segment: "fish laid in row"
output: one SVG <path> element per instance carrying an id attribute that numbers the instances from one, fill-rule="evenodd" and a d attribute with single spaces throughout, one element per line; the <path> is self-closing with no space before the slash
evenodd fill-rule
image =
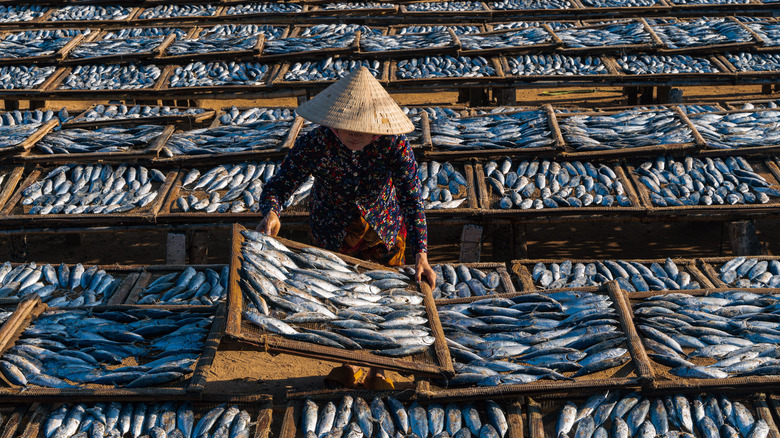
<path id="1" fill-rule="evenodd" d="M 395 5 L 391 3 L 369 2 L 349 2 L 347 3 L 329 3 L 322 5 L 322 9 L 327 10 L 349 10 L 372 9 L 395 9 Z"/>
<path id="2" fill-rule="evenodd" d="M 157 438 L 248 438 L 256 425 L 250 413 L 235 405 L 221 404 L 204 413 L 199 419 L 196 415 L 191 402 L 168 401 L 148 404 L 143 402 L 118 402 L 87 404 L 81 403 L 73 405 L 63 404 L 50 411 L 43 423 L 43 438 L 64 438 L 97 437 L 114 438 L 147 436 Z"/>
<path id="3" fill-rule="evenodd" d="M 529 27 L 515 31 L 484 35 L 464 35 L 459 37 L 462 50 L 478 50 L 500 48 L 505 48 L 527 46 L 550 43 L 552 40 L 552 35 L 541 27 Z"/>
<path id="4" fill-rule="evenodd" d="M 675 112 L 670 109 L 658 111 L 640 111 L 633 109 L 609 115 L 577 115 L 559 119 L 559 125 L 564 138 L 568 144 L 578 150 L 597 150 L 620 149 L 652 146 L 670 144 L 693 143 L 694 139 L 692 131 L 688 126 Z"/>
<path id="5" fill-rule="evenodd" d="M 523 10 L 527 9 L 531 10 L 536 9 L 571 9 L 575 7 L 569 0 L 503 0 L 496 2 L 492 2 L 488 5 L 494 10 Z"/>
<path id="6" fill-rule="evenodd" d="M 689 116 L 691 122 L 704 139 L 709 147 L 719 149 L 731 149 L 743 147 L 750 147 L 774 145 L 780 144 L 780 111 L 768 111 L 757 111 L 737 112 L 726 114 L 708 113 Z"/>
<path id="7" fill-rule="evenodd" d="M 696 281 L 692 281 L 690 274 L 680 269 L 671 258 L 667 258 L 663 263 L 653 263 L 649 266 L 635 261 L 613 260 L 607 260 L 584 263 L 579 262 L 573 263 L 568 260 L 558 263 L 553 262 L 547 265 L 541 262 L 535 264 L 532 270 L 531 277 L 535 286 L 545 289 L 554 289 L 599 286 L 613 280 L 617 281 L 621 289 L 630 292 L 694 289 L 701 289 L 700 284 Z"/>
<path id="8" fill-rule="evenodd" d="M 488 10 L 483 6 L 482 2 L 476 1 L 441 1 L 437 2 L 430 2 L 410 3 L 406 5 L 406 9 L 411 12 L 446 12 L 484 11 Z"/>
<path id="9" fill-rule="evenodd" d="M 116 105 L 112 104 L 106 105 L 98 104 L 76 118 L 75 121 L 93 121 L 116 120 L 132 119 L 152 117 L 196 115 L 204 113 L 206 109 L 198 108 L 180 108 L 165 106 L 158 106 L 134 105 L 129 107 L 123 104 Z"/>
<path id="10" fill-rule="evenodd" d="M 764 46 L 776 46 L 780 45 L 780 23 L 762 22 L 755 22 L 753 23 L 748 23 L 747 27 L 754 31 L 759 37 Z"/>
<path id="11" fill-rule="evenodd" d="M 439 47 L 451 46 L 454 42 L 448 31 L 438 31 L 422 34 L 403 34 L 386 36 L 380 35 L 371 35 L 361 36 L 360 45 L 361 50 L 368 52 L 398 51 L 405 50 L 415 50 Z"/>
<path id="12" fill-rule="evenodd" d="M 443 383 L 450 386 L 478 385 L 483 386 L 530 383 L 540 379 L 558 380 L 576 378 L 622 365 L 630 361 L 624 335 L 611 300 L 607 296 L 586 292 L 560 291 L 546 294 L 533 293 L 509 298 L 485 298 L 468 303 L 438 306 L 438 311 L 456 371 L 455 377 Z M 560 373 L 572 373 L 567 377 Z"/>
<path id="13" fill-rule="evenodd" d="M 590 162 L 568 161 L 561 162 L 544 160 L 522 161 L 515 167 L 511 159 L 507 157 L 500 164 L 494 161 L 487 163 L 484 168 L 489 190 L 499 198 L 498 207 L 505 209 L 517 208 L 524 209 L 535 209 L 569 207 L 586 207 L 590 206 L 611 207 L 615 205 L 622 207 L 631 207 L 631 201 L 625 194 L 623 184 L 610 166 L 601 163 L 598 168 Z"/>
<path id="14" fill-rule="evenodd" d="M 753 39 L 750 33 L 737 23 L 725 18 L 713 18 L 703 17 L 698 19 L 664 25 L 651 25 L 651 27 L 661 41 L 666 47 L 674 49 L 742 42 L 749 42 Z"/>
<path id="15" fill-rule="evenodd" d="M 634 21 L 629 23 L 620 23 L 597 28 L 570 28 L 556 31 L 557 36 L 562 40 L 565 47 L 573 47 L 578 48 L 646 44 L 650 44 L 652 41 L 651 37 L 641 22 Z"/>
<path id="16" fill-rule="evenodd" d="M 544 23 L 553 30 L 565 29 L 568 28 L 575 27 L 575 22 L 566 22 L 546 21 L 542 22 L 538 21 L 516 21 L 514 22 L 500 23 L 493 25 L 493 30 L 496 31 L 512 29 L 519 29 L 533 27 L 541 27 Z"/>
<path id="17" fill-rule="evenodd" d="M 100 64 L 96 65 L 81 65 L 74 67 L 70 74 L 57 89 L 68 90 L 139 89 L 153 87 L 161 74 L 161 70 L 155 65 L 139 65 Z"/>
<path id="18" fill-rule="evenodd" d="M 215 34 L 207 34 L 191 39 L 179 40 L 174 42 L 166 48 L 165 53 L 168 55 L 177 55 L 203 53 L 211 53 L 231 51 L 251 50 L 257 45 L 257 35 L 241 36 L 223 36 Z"/>
<path id="19" fill-rule="evenodd" d="M 713 379 L 748 376 L 774 376 L 780 373 L 778 346 L 780 339 L 776 331 L 780 323 L 774 312 L 780 303 L 777 296 L 769 294 L 757 294 L 735 290 L 737 291 L 716 292 L 703 296 L 693 296 L 681 293 L 652 296 L 633 304 L 634 320 L 648 355 L 655 362 L 670 367 L 669 373 L 684 378 Z"/>
<path id="20" fill-rule="evenodd" d="M 391 396 L 383 397 L 377 396 L 369 403 L 361 397 L 353 397 L 348 395 L 343 397 L 338 406 L 332 401 L 320 404 L 308 399 L 304 401 L 300 416 L 300 424 L 302 435 L 306 438 L 337 438 L 342 436 L 352 438 L 381 438 L 407 436 L 430 438 L 441 436 L 464 438 L 504 438 L 509 430 L 509 423 L 502 407 L 490 399 L 477 403 L 448 403 L 445 407 L 438 403 L 422 404 L 418 402 L 404 403 Z"/>
<path id="21" fill-rule="evenodd" d="M 266 161 L 264 162 L 248 162 L 235 165 L 226 164 L 215 167 L 201 175 L 199 169 L 192 169 L 185 175 L 179 196 L 174 203 L 176 207 L 180 212 L 239 213 L 246 211 L 259 212 L 259 201 L 265 184 L 278 172 L 280 161 Z M 310 193 L 312 184 L 305 181 L 283 207 L 288 208 L 299 204 L 305 200 Z M 190 195 L 184 196 L 188 190 Z"/>
<path id="22" fill-rule="evenodd" d="M 210 28 L 206 28 L 203 36 L 207 35 L 220 36 L 231 36 L 235 37 L 242 36 L 255 36 L 262 33 L 267 41 L 279 38 L 281 38 L 285 31 L 285 27 L 281 26 L 264 25 L 256 24 L 220 24 Z"/>
<path id="23" fill-rule="evenodd" d="M 748 4 L 751 0 L 671 0 L 671 3 L 677 5 L 728 5 L 726 4 L 735 5 L 743 5 Z"/>
<path id="24" fill-rule="evenodd" d="M 32 263 L 20 264 L 13 268 L 10 262 L 5 262 L 0 268 L 0 297 L 23 299 L 31 295 L 38 295 L 42 301 L 50 307 L 69 307 L 102 305 L 107 304 L 112 295 L 122 282 L 96 266 L 89 266 L 86 270 L 80 262 L 71 268 L 63 263 L 57 268 L 49 264 L 39 265 Z"/>
<path id="25" fill-rule="evenodd" d="M 482 31 L 478 26 L 472 25 L 456 25 L 452 26 L 438 25 L 413 25 L 404 27 L 397 30 L 399 35 L 412 34 L 425 34 L 435 32 L 447 31 L 448 29 L 452 29 L 456 35 L 472 34 L 477 33 L 481 33 Z M 407 5 L 411 7 L 411 4 Z"/>
<path id="26" fill-rule="evenodd" d="M 546 113 L 540 109 L 530 111 L 521 111 L 510 114 L 493 114 L 488 116 L 466 117 L 440 117 L 430 122 L 430 130 L 432 142 L 436 148 L 447 150 L 468 150 L 491 149 L 520 148 L 537 148 L 550 147 L 555 143 Z"/>
<path id="27" fill-rule="evenodd" d="M 69 53 L 69 58 L 84 59 L 111 56 L 139 54 L 150 53 L 162 43 L 165 37 L 160 36 L 155 36 L 153 37 L 141 37 L 133 38 L 104 40 L 81 43 L 74 50 Z"/>
<path id="28" fill-rule="evenodd" d="M 144 287 L 139 293 L 139 297 L 135 304 L 176 305 L 213 305 L 225 299 L 227 287 L 229 269 L 226 265 L 218 272 L 209 268 L 199 271 L 192 267 L 188 267 L 181 272 L 173 272 L 159 277 Z"/>
<path id="29" fill-rule="evenodd" d="M 461 172 L 455 169 L 452 163 L 448 162 L 441 163 L 434 160 L 420 163 L 417 174 L 421 184 L 422 190 L 421 196 L 426 210 L 441 209 L 449 209 L 461 207 L 466 200 L 467 194 L 467 181 Z"/>
<path id="30" fill-rule="evenodd" d="M 435 339 L 431 334 L 422 295 L 409 289 L 411 283 L 405 275 L 394 271 L 368 271 L 362 274 L 330 252 L 311 247 L 305 248 L 299 252 L 293 251 L 272 237 L 253 231 L 246 230 L 241 233 L 245 238 L 241 251 L 242 261 L 239 270 L 239 282 L 244 299 L 243 318 L 266 331 L 294 340 L 349 350 L 366 350 L 379 355 L 401 357 L 426 352 Z M 312 329 L 297 324 L 320 323 L 320 329 Z"/>
<path id="31" fill-rule="evenodd" d="M 609 74 L 608 70 L 599 57 L 583 56 L 570 56 L 557 54 L 550 55 L 534 55 L 510 56 L 506 57 L 509 68 L 508 74 L 518 76 L 541 75 L 563 75 L 567 76 L 578 75 L 588 75 Z"/>
<path id="32" fill-rule="evenodd" d="M 725 56 L 728 61 L 739 71 L 743 72 L 760 71 L 780 71 L 780 56 L 776 53 L 751 53 L 741 52 L 739 53 L 726 53 Z"/>
<path id="33" fill-rule="evenodd" d="M 160 125 L 139 125 L 130 127 L 114 126 L 108 126 L 91 129 L 73 128 L 56 131 L 48 134 L 35 144 L 36 149 L 45 154 L 98 153 L 105 153 L 124 152 L 147 148 L 149 143 L 162 134 L 165 128 Z"/>
<path id="34" fill-rule="evenodd" d="M 168 85 L 173 88 L 178 87 L 199 87 L 229 85 L 260 85 L 269 69 L 268 65 L 252 62 L 198 62 L 175 68 Z"/>
<path id="35" fill-rule="evenodd" d="M 160 184 L 165 181 L 165 175 L 157 169 L 150 170 L 142 166 L 119 165 L 115 170 L 111 164 L 82 165 L 67 164 L 58 167 L 51 171 L 44 177 L 23 190 L 21 204 L 32 206 L 26 213 L 32 215 L 61 214 L 116 214 L 129 212 L 147 206 L 156 199 L 159 193 Z"/>
<path id="36" fill-rule="evenodd" d="M 623 55 L 615 60 L 626 74 L 667 74 L 690 73 L 720 73 L 721 71 L 716 67 L 706 58 L 689 56 L 690 55 L 655 55 L 644 54 L 640 55 Z"/>
<path id="37" fill-rule="evenodd" d="M 131 388 L 149 387 L 177 381 L 192 373 L 192 367 L 200 357 L 213 320 L 213 315 L 201 312 L 138 308 L 127 310 L 88 311 L 82 310 L 51 310 L 44 313 L 30 324 L 21 334 L 19 340 L 0 357 L 0 370 L 9 381 L 20 386 L 29 385 L 63 389 L 83 387 L 86 383 Z"/>
<path id="38" fill-rule="evenodd" d="M 473 57 L 463 56 L 455 57 L 448 55 L 442 56 L 427 56 L 420 58 L 405 59 L 398 61 L 397 65 L 396 78 L 401 79 L 438 78 L 447 77 L 465 77 L 463 78 L 494 76 L 497 74 L 495 69 L 489 61 L 483 57 L 479 56 Z"/>
<path id="39" fill-rule="evenodd" d="M 247 3 L 236 5 L 231 5 L 225 8 L 223 15 L 235 15 L 258 14 L 280 14 L 299 13 L 303 11 L 303 6 L 297 3 L 281 2 L 264 2 Z"/>
<path id="40" fill-rule="evenodd" d="M 170 34 L 175 34 L 177 38 L 184 38 L 186 34 L 182 29 L 177 28 L 147 27 L 141 28 L 124 28 L 116 30 L 106 31 L 102 38 L 104 40 L 120 39 L 144 37 L 156 37 L 160 36 L 164 37 Z"/>
<path id="41" fill-rule="evenodd" d="M 314 51 L 327 49 L 346 48 L 353 44 L 355 40 L 355 33 L 320 33 L 316 35 L 304 37 L 291 37 L 272 40 L 265 43 L 263 50 L 263 55 L 282 54 Z"/>
<path id="42" fill-rule="evenodd" d="M 480 269 L 463 265 L 441 264 L 435 264 L 433 269 L 437 276 L 436 281 L 436 286 L 432 292 L 435 299 L 466 298 L 466 297 L 490 295 L 500 293 L 496 290 L 501 284 L 501 279 L 497 271 L 486 272 Z"/>
<path id="43" fill-rule="evenodd" d="M 4 66 L 0 67 L 0 88 L 8 90 L 19 89 L 27 89 L 34 90 L 42 84 L 56 71 L 57 67 L 52 66 L 40 67 L 33 65 L 22 65 L 20 66 L 14 65 L 12 66 Z"/>
<path id="44" fill-rule="evenodd" d="M 26 140 L 37 131 L 41 126 L 41 122 L 30 121 L 22 124 L 3 124 L 0 128 L 0 149 L 5 148 L 11 148 L 18 145 Z"/>
<path id="45" fill-rule="evenodd" d="M 216 15 L 218 8 L 217 6 L 209 4 L 201 5 L 190 4 L 184 5 L 161 5 L 145 9 L 135 18 L 142 19 L 169 18 L 180 17 L 192 17 L 196 16 L 200 17 Z"/>
<path id="46" fill-rule="evenodd" d="M 104 20 L 117 21 L 127 19 L 133 11 L 132 8 L 121 6 L 74 5 L 70 5 L 56 9 L 47 19 L 47 21 L 91 21 Z"/>
<path id="47" fill-rule="evenodd" d="M 776 288 L 780 283 L 780 261 L 776 260 L 762 260 L 741 256 L 736 257 L 722 265 L 719 270 L 719 277 L 726 285 L 742 288 Z"/>
<path id="48" fill-rule="evenodd" d="M 265 121 L 260 120 L 242 125 L 226 125 L 209 128 L 197 129 L 173 134 L 166 143 L 161 152 L 167 156 L 209 154 L 240 152 L 278 148 L 287 136 L 292 125 L 292 120 Z"/>
<path id="49" fill-rule="evenodd" d="M 730 399 L 724 395 L 708 395 L 704 400 L 701 396 L 689 397 L 680 393 L 661 397 L 646 397 L 637 392 L 625 393 L 614 391 L 597 393 L 586 400 L 578 407 L 574 402 L 568 401 L 559 411 L 555 428 L 556 437 L 563 438 L 571 436 L 582 438 L 600 437 L 621 438 L 650 438 L 658 436 L 689 438 L 696 437 L 767 438 L 771 427 L 762 419 L 756 421 L 748 406 L 734 398 Z"/>
<path id="50" fill-rule="evenodd" d="M 6 23 L 13 22 L 23 22 L 35 20 L 43 15 L 50 9 L 46 6 L 38 5 L 19 4 L 21 5 L 0 5 L 0 22 Z"/>
<path id="51" fill-rule="evenodd" d="M 52 55 L 63 47 L 72 40 L 75 36 L 83 34 L 88 35 L 91 31 L 88 29 L 59 29 L 49 30 L 41 29 L 12 33 L 6 36 L 0 42 L 0 57 L 5 58 L 21 58 Z"/>
<path id="52" fill-rule="evenodd" d="M 659 156 L 655 161 L 644 162 L 634 170 L 640 182 L 647 188 L 653 205 L 662 207 L 671 206 L 756 204 L 757 203 L 765 204 L 771 201 L 770 196 L 780 197 L 779 187 L 772 187 L 764 177 L 754 171 L 752 167 L 743 157 L 711 158 L 707 157 L 703 160 L 699 158 L 686 157 L 682 162 L 670 157 Z"/>
<path id="53" fill-rule="evenodd" d="M 250 124 L 257 121 L 271 121 L 292 120 L 295 116 L 294 110 L 286 108 L 249 108 L 241 111 L 237 107 L 233 106 L 228 110 L 220 118 L 221 125 L 239 125 Z"/>
<path id="54" fill-rule="evenodd" d="M 582 4 L 586 7 L 604 8 L 623 7 L 648 7 L 656 5 L 659 2 L 656 0 L 582 0 Z"/>
<path id="55" fill-rule="evenodd" d="M 378 35 L 382 34 L 382 31 L 378 29 L 373 29 L 367 25 L 349 24 L 342 23 L 340 24 L 321 24 L 308 27 L 302 29 L 299 35 L 301 37 L 306 37 L 317 36 L 325 34 L 330 35 L 334 35 L 353 34 L 359 31 L 364 35 Z"/>
<path id="56" fill-rule="evenodd" d="M 381 77 L 381 71 L 382 63 L 377 60 L 351 60 L 329 57 L 319 61 L 295 62 L 283 76 L 284 81 L 324 81 L 337 80 L 345 76 L 355 69 L 362 67 L 367 67 L 374 77 Z"/>

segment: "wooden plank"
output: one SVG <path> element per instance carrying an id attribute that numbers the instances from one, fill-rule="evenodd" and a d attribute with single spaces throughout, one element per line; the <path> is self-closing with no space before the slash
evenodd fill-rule
<path id="1" fill-rule="evenodd" d="M 166 245 L 166 264 L 175 265 L 181 265 L 186 263 L 186 238 L 184 233 L 168 233 Z"/>
<path id="2" fill-rule="evenodd" d="M 468 224 L 463 227 L 460 240 L 460 252 L 459 261 L 462 263 L 474 263 L 479 262 L 481 251 L 481 242 L 483 230 L 483 227 L 475 224 Z"/>

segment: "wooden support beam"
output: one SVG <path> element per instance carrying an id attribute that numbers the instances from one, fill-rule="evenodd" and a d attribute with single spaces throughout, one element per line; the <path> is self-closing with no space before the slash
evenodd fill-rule
<path id="1" fill-rule="evenodd" d="M 741 220 L 728 223 L 729 236 L 733 253 L 738 256 L 755 255 L 760 255 L 762 252 L 762 245 L 758 238 L 754 220 Z"/>
<path id="2" fill-rule="evenodd" d="M 29 105 L 30 109 L 44 109 L 46 106 L 46 101 L 44 100 L 31 100 Z"/>
<path id="3" fill-rule="evenodd" d="M 19 100 L 10 100 L 6 99 L 8 100 L 4 100 L 4 109 L 7 111 L 19 110 Z"/>
<path id="4" fill-rule="evenodd" d="M 670 103 L 670 96 L 672 88 L 671 86 L 659 86 L 657 89 L 657 103 L 662 104 Z"/>
<path id="5" fill-rule="evenodd" d="M 186 264 L 186 238 L 184 233 L 167 233 L 166 254 L 166 264 L 173 265 L 181 265 Z"/>
<path id="6" fill-rule="evenodd" d="M 459 88 L 458 91 L 458 96 L 457 103 L 466 103 L 469 101 L 470 97 L 470 89 L 468 88 Z"/>
<path id="7" fill-rule="evenodd" d="M 528 258 L 527 233 L 527 225 L 519 222 L 513 222 L 511 227 L 513 244 L 512 245 L 512 253 L 513 259 Z"/>
<path id="8" fill-rule="evenodd" d="M 653 103 L 653 96 L 654 86 L 642 86 L 641 89 L 640 104 L 644 105 L 648 105 Z"/>
<path id="9" fill-rule="evenodd" d="M 498 105 L 507 106 L 512 106 L 517 104 L 516 92 L 515 88 L 507 87 L 509 88 L 494 88 L 493 91 L 495 97 Z"/>
<path id="10" fill-rule="evenodd" d="M 623 93 L 627 98 L 627 105 L 638 105 L 639 87 L 633 86 L 628 86 L 623 88 Z"/>
<path id="11" fill-rule="evenodd" d="M 193 264 L 207 264 L 208 256 L 208 248 L 209 232 L 204 230 L 202 231 L 193 231 L 190 241 L 189 255 L 190 263 Z"/>
<path id="12" fill-rule="evenodd" d="M 481 106 L 486 106 L 490 104 L 488 90 L 485 88 L 469 88 L 469 102 L 470 106 L 476 107 Z"/>
<path id="13" fill-rule="evenodd" d="M 771 84 L 762 84 L 762 94 L 772 94 L 773 90 L 773 84 L 769 83 Z"/>
<path id="14" fill-rule="evenodd" d="M 474 263 L 479 262 L 481 253 L 481 243 L 483 230 L 482 226 L 472 224 L 468 224 L 463 226 L 460 242 L 460 252 L 459 261 L 462 263 Z"/>

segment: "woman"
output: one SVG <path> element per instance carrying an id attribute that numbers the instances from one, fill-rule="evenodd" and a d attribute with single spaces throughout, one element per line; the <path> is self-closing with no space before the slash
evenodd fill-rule
<path id="1" fill-rule="evenodd" d="M 320 126 L 300 138 L 282 163 L 278 172 L 265 186 L 260 201 L 260 210 L 264 217 L 257 230 L 276 236 L 281 226 L 278 215 L 284 202 L 310 174 L 315 176 L 310 203 L 310 223 L 313 242 L 320 247 L 391 266 L 403 265 L 407 241 L 415 255 L 415 269 L 417 283 L 424 278 L 431 288 L 435 287 L 436 276 L 427 260 L 427 227 L 415 157 L 404 134 L 412 131 L 414 126 L 392 98 L 363 66 L 332 85 L 297 109 L 298 115 Z M 361 381 L 362 370 L 345 365 L 332 370 L 325 383 L 353 387 Z M 393 383 L 378 370 L 372 369 L 363 383 L 367 389 L 393 389 Z"/>
<path id="2" fill-rule="evenodd" d="M 260 201 L 260 211 L 265 215 L 257 230 L 276 236 L 281 226 L 278 215 L 284 202 L 310 174 L 315 177 L 310 204 L 310 220 L 313 243 L 318 246 L 391 266 L 405 264 L 404 254 L 407 242 L 412 246 L 417 281 L 424 279 L 433 289 L 436 277 L 427 259 L 427 227 L 416 161 L 404 134 L 413 130 L 414 126 L 390 96 L 366 68 L 362 67 L 338 81 L 297 109 L 298 115 L 320 126 L 300 138 L 282 163 L 278 172 L 264 188 Z"/>

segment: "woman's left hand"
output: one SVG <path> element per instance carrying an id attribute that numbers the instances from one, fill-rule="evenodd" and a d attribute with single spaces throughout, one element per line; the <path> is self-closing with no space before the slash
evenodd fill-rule
<path id="1" fill-rule="evenodd" d="M 428 262 L 427 253 L 416 253 L 415 272 L 415 278 L 418 283 L 422 281 L 422 278 L 424 275 L 426 283 L 431 287 L 429 288 L 434 289 L 436 284 L 436 274 Z"/>

